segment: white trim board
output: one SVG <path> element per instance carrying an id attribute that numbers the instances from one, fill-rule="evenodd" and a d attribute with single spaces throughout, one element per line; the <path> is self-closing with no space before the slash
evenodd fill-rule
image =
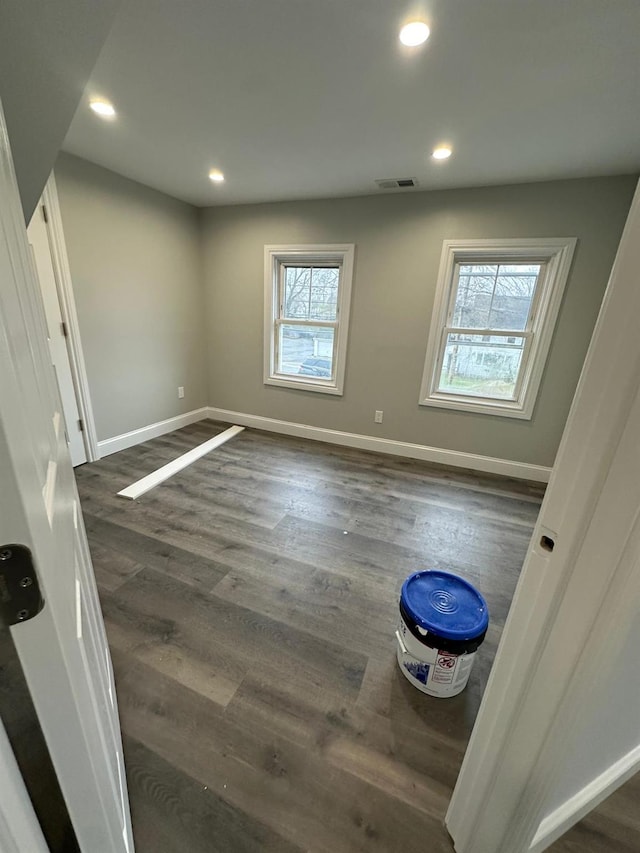
<path id="1" fill-rule="evenodd" d="M 117 493 L 121 496 L 134 500 L 188 466 L 244 430 L 244 426 L 233 426 L 185 453 Z"/>
<path id="2" fill-rule="evenodd" d="M 207 418 L 286 435 L 425 461 L 542 483 L 548 483 L 551 472 L 549 467 L 388 439 L 318 427 L 213 407 L 205 407 L 98 442 L 98 447 L 101 457 L 126 449 Z"/>
<path id="3" fill-rule="evenodd" d="M 192 411 L 121 434 L 98 442 L 99 457 L 104 457 L 176 430 L 209 417 L 209 410 L 206 406 Z"/>
<path id="4" fill-rule="evenodd" d="M 528 853 L 541 853 L 624 783 L 640 770 L 640 745 L 618 760 L 541 821 Z"/>
<path id="5" fill-rule="evenodd" d="M 100 458 L 95 422 L 91 400 L 89 384 L 82 346 L 80 330 L 73 289 L 73 284 L 64 235 L 62 218 L 54 172 L 52 172 L 43 192 L 42 201 L 47 211 L 47 229 L 50 240 L 51 257 L 55 273 L 62 318 L 68 329 L 68 352 L 79 412 L 84 425 L 84 436 L 88 462 L 95 461 Z"/>
<path id="6" fill-rule="evenodd" d="M 545 483 L 549 481 L 551 468 L 532 464 L 502 459 L 372 436 L 357 434 L 274 419 L 262 416 L 236 412 L 209 406 L 207 417 L 219 421 L 236 423 L 262 430 L 350 447 L 422 460 L 435 463 L 490 473 L 520 479 Z"/>

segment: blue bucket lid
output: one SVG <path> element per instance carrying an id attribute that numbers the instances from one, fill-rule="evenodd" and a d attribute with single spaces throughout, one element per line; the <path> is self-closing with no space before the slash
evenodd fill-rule
<path id="1" fill-rule="evenodd" d="M 408 616 L 420 627 L 443 638 L 453 640 L 468 640 L 476 638 L 486 631 L 489 619 L 486 601 L 480 593 L 467 581 L 450 573 L 437 570 L 426 570 L 413 573 L 404 582 L 401 593 L 401 603 Z"/>

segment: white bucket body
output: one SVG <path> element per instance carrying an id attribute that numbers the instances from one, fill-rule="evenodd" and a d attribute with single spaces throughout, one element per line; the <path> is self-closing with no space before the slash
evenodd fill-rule
<path id="1" fill-rule="evenodd" d="M 403 674 L 416 688 L 432 696 L 443 698 L 457 695 L 464 689 L 468 681 L 476 652 L 458 655 L 428 647 L 414 637 L 401 616 L 396 636 L 398 645 L 397 654 L 398 663 Z"/>

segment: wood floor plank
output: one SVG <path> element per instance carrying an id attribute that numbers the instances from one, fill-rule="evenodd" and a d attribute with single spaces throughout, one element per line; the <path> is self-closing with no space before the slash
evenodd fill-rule
<path id="1" fill-rule="evenodd" d="M 156 645 L 161 643 L 180 651 L 200 663 L 205 663 L 216 672 L 231 680 L 257 666 L 277 677 L 286 677 L 289 672 L 296 672 L 304 684 L 336 684 L 346 691 L 356 695 L 361 683 L 366 663 L 365 656 L 330 641 L 322 641 L 308 633 L 262 615 L 250 609 L 224 601 L 147 568 L 135 576 L 133 584 L 121 586 L 114 594 L 103 596 L 103 607 L 107 623 L 117 625 L 132 637 L 132 647 L 140 641 Z"/>
<path id="2" fill-rule="evenodd" d="M 278 556 L 266 563 L 254 561 L 238 570 L 229 572 L 214 588 L 215 595 L 227 601 L 240 604 L 266 616 L 307 632 L 321 639 L 333 640 L 364 655 L 394 650 L 394 632 L 399 610 L 392 594 L 382 601 L 370 592 L 366 583 L 357 578 L 349 578 Z"/>
<path id="3" fill-rule="evenodd" d="M 382 788 L 391 794 L 436 817 L 444 814 L 463 754 L 458 748 L 444 744 L 440 738 L 433 738 L 424 726 L 413 729 L 403 725 L 397 720 L 380 716 L 361 705 L 346 701 L 345 697 L 328 692 L 316 696 L 292 691 L 286 684 L 270 682 L 258 675 L 249 674 L 244 680 L 227 709 L 228 716 L 248 726 L 286 737 L 302 747 L 320 754 L 331 763 Z"/>
<path id="4" fill-rule="evenodd" d="M 142 632 L 129 631 L 119 623 L 107 616 L 106 627 L 111 650 L 129 651 L 133 653 L 138 661 L 146 664 L 156 671 L 172 678 L 184 687 L 199 693 L 217 705 L 223 708 L 231 701 L 244 676 L 244 670 L 231 671 L 218 665 L 215 659 L 198 655 L 181 641 L 174 639 L 168 634 L 150 638 Z"/>
<path id="5" fill-rule="evenodd" d="M 90 550 L 98 586 L 112 592 L 143 568 L 142 564 L 116 549 L 93 540 L 90 544 Z"/>
<path id="6" fill-rule="evenodd" d="M 148 567 L 205 591 L 209 590 L 231 570 L 228 566 L 185 549 L 170 545 L 153 536 L 149 536 L 116 524 L 108 519 L 86 514 L 85 523 L 93 551 L 94 544 L 103 547 L 112 542 L 111 550 L 123 555 L 137 565 Z"/>
<path id="7" fill-rule="evenodd" d="M 200 475 L 198 463 L 194 463 L 188 471 L 163 484 L 161 492 L 157 491 L 143 498 L 145 504 L 155 506 L 159 503 L 168 507 L 174 506 L 180 510 L 188 509 L 196 520 L 204 515 L 207 519 L 212 513 L 224 518 L 231 518 L 257 525 L 272 528 L 283 518 L 287 511 L 284 502 L 277 503 L 264 501 L 261 496 L 239 496 L 221 486 L 195 481 Z"/>
<path id="8" fill-rule="evenodd" d="M 127 778 L 132 806 L 135 848 L 166 853 L 231 853 L 303 853 L 303 848 L 287 841 L 281 836 L 230 803 L 210 789 L 179 770 L 133 738 L 124 737 L 124 750 L 127 769 Z"/>

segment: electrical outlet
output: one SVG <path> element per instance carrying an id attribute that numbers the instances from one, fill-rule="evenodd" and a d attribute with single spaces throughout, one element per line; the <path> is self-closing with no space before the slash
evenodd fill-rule
<path id="1" fill-rule="evenodd" d="M 184 386 L 179 386 L 178 389 L 178 398 L 180 399 L 184 398 Z"/>
<path id="2" fill-rule="evenodd" d="M 374 422 L 379 424 L 383 422 L 383 411 L 381 410 L 376 410 L 374 416 Z"/>

